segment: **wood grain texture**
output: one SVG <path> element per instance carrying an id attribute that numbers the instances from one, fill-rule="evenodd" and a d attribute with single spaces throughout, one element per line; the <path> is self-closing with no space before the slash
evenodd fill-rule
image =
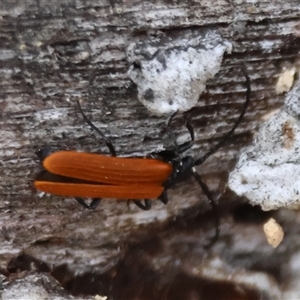
<path id="1" fill-rule="evenodd" d="M 207 91 L 201 96 L 192 116 L 196 142 L 190 153 L 196 158 L 206 152 L 230 129 L 237 118 L 245 100 L 245 87 L 240 65 L 244 63 L 251 79 L 251 104 L 242 123 L 230 143 L 198 169 L 217 197 L 226 187 L 228 169 L 232 167 L 240 149 L 252 141 L 252 135 L 261 122 L 261 117 L 281 106 L 285 96 L 275 94 L 275 84 L 283 69 L 299 65 L 300 23 L 299 1 L 261 1 L 257 2 L 220 0 L 214 1 L 179 1 L 165 0 L 149 2 L 134 0 L 65 1 L 41 0 L 16 1 L 2 0 L 0 4 L 0 178 L 0 218 L 2 254 L 0 258 L 0 266 L 6 269 L 7 262 L 22 251 L 55 266 L 61 266 L 66 263 L 74 270 L 88 270 L 95 269 L 102 274 L 117 264 L 124 253 L 125 245 L 139 241 L 163 228 L 168 221 L 175 219 L 189 208 L 209 210 L 209 206 L 198 185 L 192 181 L 185 182 L 169 193 L 170 205 L 155 204 L 152 211 L 142 212 L 130 204 L 107 201 L 93 213 L 82 210 L 74 200 L 43 196 L 41 199 L 33 187 L 34 176 L 42 169 L 35 154 L 40 147 L 49 146 L 57 150 L 77 150 L 107 154 L 107 150 L 100 137 L 85 124 L 76 108 L 76 100 L 80 99 L 88 116 L 113 142 L 119 156 L 142 156 L 174 144 L 168 136 L 165 124 L 167 117 L 154 117 L 138 102 L 136 86 L 128 79 L 127 72 L 129 67 L 126 57 L 126 47 L 138 38 L 159 32 L 173 35 L 187 28 L 218 28 L 224 38 L 228 39 L 233 45 L 232 54 L 225 54 L 220 72 L 207 85 Z M 181 143 L 189 138 L 182 116 L 177 116 L 172 126 Z M 253 230 L 251 237 L 255 240 L 257 231 Z"/>

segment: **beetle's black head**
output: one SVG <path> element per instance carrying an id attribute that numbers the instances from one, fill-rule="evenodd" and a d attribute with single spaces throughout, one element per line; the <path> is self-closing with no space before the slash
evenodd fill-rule
<path id="1" fill-rule="evenodd" d="M 179 165 L 178 165 L 176 170 L 174 170 L 177 174 L 177 180 L 175 181 L 179 181 L 184 180 L 191 176 L 192 172 L 192 168 L 194 167 L 194 161 L 193 157 L 189 156 L 186 156 L 182 158 Z"/>
<path id="2" fill-rule="evenodd" d="M 173 161 L 172 162 L 173 167 L 173 171 L 165 186 L 168 188 L 172 186 L 178 182 L 181 181 L 185 180 L 191 176 L 193 172 L 192 169 L 194 166 L 194 159 L 190 156 L 186 156 L 181 159 Z"/>

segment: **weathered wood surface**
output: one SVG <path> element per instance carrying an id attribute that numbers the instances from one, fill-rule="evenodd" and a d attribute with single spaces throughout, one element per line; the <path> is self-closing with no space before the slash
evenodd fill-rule
<path id="1" fill-rule="evenodd" d="M 240 65 L 244 63 L 251 79 L 252 97 L 249 109 L 231 144 L 225 147 L 199 169 L 217 196 L 222 193 L 226 184 L 228 170 L 232 167 L 240 149 L 251 142 L 253 133 L 261 121 L 263 115 L 281 106 L 284 97 L 275 94 L 275 84 L 282 70 L 298 63 L 300 44 L 300 1 L 261 1 L 257 2 L 237 1 L 207 1 L 157 1 L 153 3 L 141 1 L 21 1 L 13 2 L 3 0 L 0 4 L 0 81 L 1 87 L 0 110 L 0 204 L 1 250 L 0 267 L 5 268 L 8 261 L 23 251 L 56 267 L 66 263 L 74 270 L 96 270 L 101 274 L 117 265 L 129 242 L 138 242 L 162 228 L 171 220 L 184 213 L 187 208 L 208 210 L 209 206 L 198 185 L 191 180 L 170 191 L 170 204 L 166 206 L 155 202 L 153 211 L 143 212 L 131 205 L 107 200 L 94 212 L 82 210 L 74 200 L 55 197 L 39 196 L 32 186 L 34 178 L 41 168 L 35 153 L 40 147 L 50 146 L 56 149 L 74 149 L 103 153 L 108 152 L 98 135 L 91 131 L 78 112 L 75 101 L 80 98 L 90 119 L 112 139 L 120 156 L 143 155 L 170 145 L 165 125 L 166 117 L 154 117 L 138 102 L 136 88 L 127 75 L 126 47 L 138 36 L 142 37 L 157 30 L 175 33 L 186 28 L 201 27 L 205 28 L 216 27 L 233 45 L 233 53 L 225 55 L 220 72 L 208 83 L 207 92 L 201 95 L 193 122 L 197 141 L 191 152 L 195 158 L 204 153 L 228 131 L 237 117 L 245 98 L 244 79 L 240 71 Z M 180 115 L 172 125 L 182 141 L 188 137 Z"/>

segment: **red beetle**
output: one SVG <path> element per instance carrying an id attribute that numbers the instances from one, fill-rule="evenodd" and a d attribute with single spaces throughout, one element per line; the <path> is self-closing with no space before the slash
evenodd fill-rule
<path id="1" fill-rule="evenodd" d="M 247 84 L 246 99 L 239 117 L 230 131 L 224 136 L 220 142 L 201 158 L 195 159 L 190 156 L 180 157 L 184 152 L 193 146 L 194 138 L 194 130 L 188 120 L 186 125 L 191 137 L 190 141 L 177 145 L 175 140 L 175 149 L 151 153 L 148 158 L 124 158 L 116 157 L 116 152 L 112 143 L 84 114 L 78 102 L 79 109 L 86 122 L 101 135 L 110 151 L 111 156 L 71 151 L 61 151 L 49 154 L 49 149 L 43 149 L 38 152 L 40 158 L 46 171 L 39 175 L 34 184 L 37 189 L 52 194 L 64 196 L 73 196 L 84 208 L 95 209 L 100 202 L 102 198 L 110 198 L 131 200 L 142 209 L 147 210 L 151 208 L 152 203 L 151 199 L 159 199 L 166 205 L 168 201 L 166 191 L 178 182 L 193 176 L 197 181 L 210 202 L 215 213 L 216 230 L 215 239 L 217 239 L 219 232 L 219 221 L 216 211 L 216 206 L 212 195 L 207 186 L 196 171 L 196 166 L 200 165 L 228 141 L 243 118 L 250 100 L 250 80 L 245 70 L 242 69 Z M 170 128 L 170 124 L 175 114 L 169 118 L 168 127 L 170 133 L 174 138 L 174 134 Z M 89 206 L 83 199 L 85 197 L 94 198 Z M 144 205 L 139 199 L 145 199 Z"/>

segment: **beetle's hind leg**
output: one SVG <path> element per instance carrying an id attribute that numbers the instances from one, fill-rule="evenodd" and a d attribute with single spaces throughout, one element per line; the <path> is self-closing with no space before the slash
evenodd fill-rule
<path id="1" fill-rule="evenodd" d="M 144 205 L 141 201 L 137 200 L 132 200 L 137 206 L 143 210 L 150 210 L 152 207 L 152 201 L 148 199 L 145 199 L 144 201 Z"/>
<path id="2" fill-rule="evenodd" d="M 76 201 L 85 208 L 92 210 L 95 210 L 97 208 L 101 201 L 101 198 L 93 198 L 91 203 L 90 204 L 89 206 L 83 199 L 79 197 L 75 197 Z"/>
<path id="3" fill-rule="evenodd" d="M 158 199 L 164 204 L 166 205 L 168 202 L 168 198 L 167 193 L 168 192 L 164 191 L 163 192 L 159 197 Z"/>

